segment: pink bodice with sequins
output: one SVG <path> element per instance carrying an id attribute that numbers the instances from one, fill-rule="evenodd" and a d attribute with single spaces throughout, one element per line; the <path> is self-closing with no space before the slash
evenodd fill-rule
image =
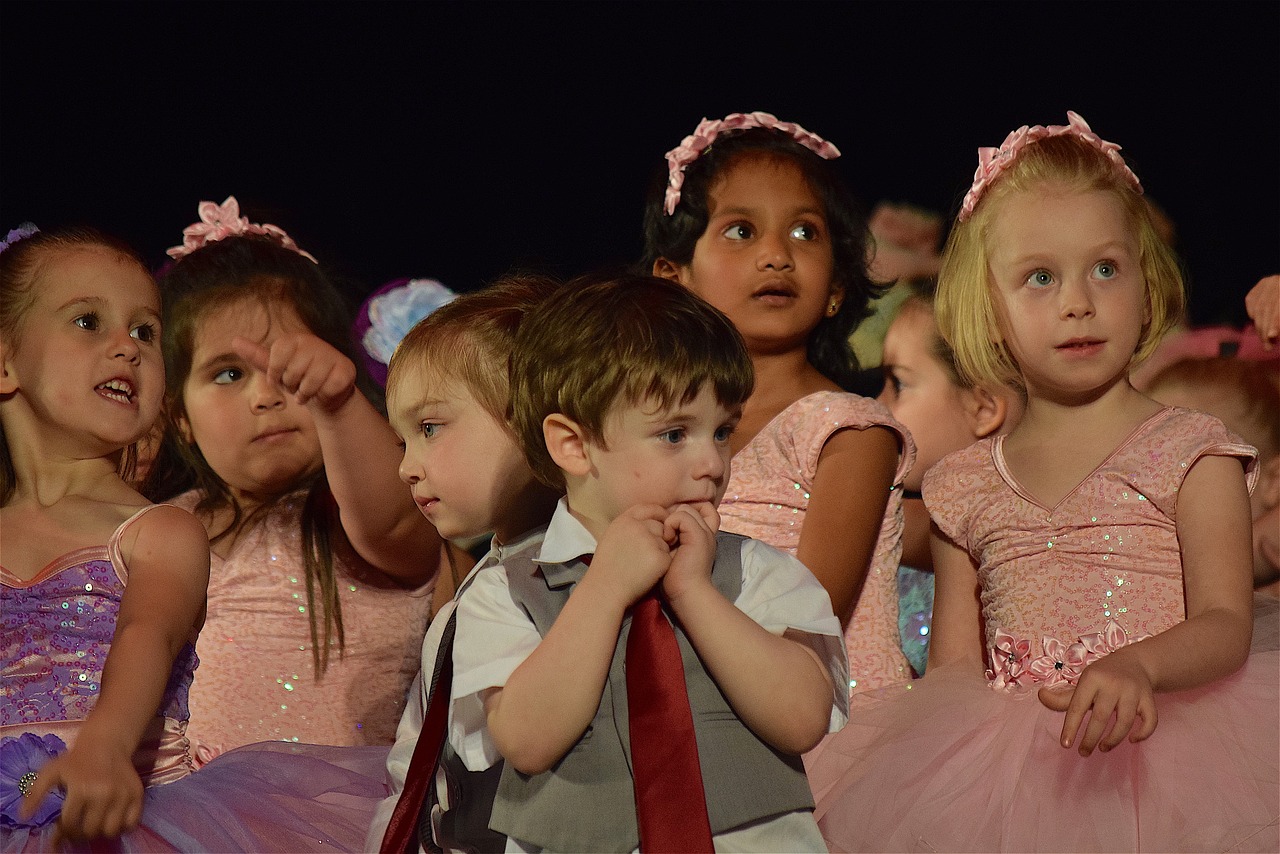
<path id="1" fill-rule="evenodd" d="M 722 529 L 753 537 L 794 555 L 797 550 L 822 447 L 837 430 L 883 426 L 895 432 L 902 449 L 868 577 L 846 631 L 851 690 L 855 692 L 909 680 L 912 672 L 899 644 L 897 578 L 903 525 L 901 482 L 914 463 L 915 449 L 908 433 L 877 400 L 842 392 L 820 392 L 801 398 L 780 413 L 733 457 L 730 479 L 720 509 Z"/>
<path id="2" fill-rule="evenodd" d="M 69 744 L 96 703 L 128 575 L 119 544 L 125 529 L 152 507 L 146 507 L 119 527 L 105 546 L 80 549 L 55 560 L 28 582 L 0 567 L 0 735 L 17 735 L 23 732 L 56 734 Z M 134 760 L 147 783 L 164 782 L 190 772 L 192 768 L 184 731 L 188 715 L 188 691 L 197 662 L 195 651 L 189 643 L 176 656 L 155 724 Z"/>
<path id="3" fill-rule="evenodd" d="M 346 562 L 334 556 L 346 650 L 331 646 L 328 670 L 318 679 L 314 672 L 300 523 L 304 493 L 287 496 L 240 538 L 226 558 L 212 556 L 206 621 L 197 645 L 202 666 L 192 687 L 190 735 L 202 758 L 249 743 L 277 740 L 328 745 L 391 745 L 411 681 L 420 667 L 420 646 L 429 616 L 434 580 L 412 591 L 361 580 Z M 192 510 L 198 497 L 192 492 L 177 497 L 172 503 Z"/>
<path id="4" fill-rule="evenodd" d="M 1230 433 L 1215 417 L 1188 410 L 1166 407 L 1144 422 L 1101 464 L 1054 508 L 1044 507 L 1020 485 L 1005 463 L 1002 437 L 983 440 L 946 458 L 924 477 L 924 498 L 936 525 L 976 560 L 988 647 L 995 646 L 997 631 L 1031 642 L 1032 654 L 1040 654 L 1043 637 L 1069 644 L 1117 624 L 1130 640 L 1162 632 L 1185 618 L 1180 555 L 1175 525 L 1177 492 L 1190 466 L 1205 455 L 1234 456 L 1246 461 L 1252 483 L 1255 450 Z"/>

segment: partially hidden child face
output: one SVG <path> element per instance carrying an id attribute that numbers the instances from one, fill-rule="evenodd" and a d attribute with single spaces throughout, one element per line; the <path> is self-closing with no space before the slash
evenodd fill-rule
<path id="1" fill-rule="evenodd" d="M 904 480 L 904 488 L 918 492 L 925 472 L 947 454 L 968 446 L 976 439 L 965 415 L 965 391 L 956 383 L 933 349 L 937 328 L 931 309 L 913 300 L 904 304 L 887 331 L 882 352 L 886 383 L 879 399 L 911 433 L 917 449 L 916 463 Z"/>
<path id="2" fill-rule="evenodd" d="M 841 288 L 834 283 L 834 255 L 824 206 L 794 163 L 751 156 L 732 164 L 708 194 L 708 227 L 696 243 L 691 263 L 674 268 L 676 279 L 728 316 L 734 323 L 752 352 L 802 347 L 827 310 L 832 298 L 841 299 Z"/>
<path id="3" fill-rule="evenodd" d="M 583 495 L 569 495 L 571 508 L 607 524 L 633 505 L 655 505 L 669 509 L 681 504 L 711 503 L 718 506 L 729 480 L 731 452 L 728 442 L 741 414 L 719 404 L 710 383 L 704 385 L 693 400 L 667 408 L 618 402 L 605 420 L 604 445 L 588 441 L 586 450 L 594 472 Z"/>
<path id="4" fill-rule="evenodd" d="M 160 296 L 154 281 L 137 263 L 106 247 L 87 245 L 68 249 L 50 249 L 37 279 L 32 284 L 34 299 L 21 320 L 18 342 L 4 342 L 3 392 L 28 400 L 28 410 L 54 435 L 70 431 L 93 446 L 93 454 L 113 453 L 146 435 L 158 417 L 164 394 L 164 368 L 160 345 Z M 83 453 L 83 445 L 76 445 L 76 453 Z"/>
<path id="5" fill-rule="evenodd" d="M 1025 381 L 1029 395 L 1069 400 L 1088 396 L 1125 377 L 1149 315 L 1147 290 L 1140 262 L 1138 238 L 1119 199 L 1105 191 L 1078 191 L 1050 182 L 1031 191 L 1014 193 L 1002 200 L 991 226 L 989 241 L 990 275 L 1005 312 L 1004 336 Z"/>
<path id="6" fill-rule="evenodd" d="M 262 503 L 293 489 L 322 466 L 323 460 L 315 423 L 309 410 L 232 349 L 233 338 L 243 337 L 269 348 L 279 335 L 309 331 L 292 306 L 249 298 L 207 311 L 196 325 L 190 371 L 182 390 L 185 415 L 178 421 L 186 439 L 198 446 L 209 465 L 242 504 Z"/>
<path id="7" fill-rule="evenodd" d="M 534 477 L 512 435 L 477 401 L 463 382 L 408 370 L 391 385 L 387 401 L 391 426 L 405 446 L 399 478 L 407 484 L 420 511 L 444 538 L 455 539 L 495 533 L 499 542 L 509 542 L 527 527 L 517 522 L 528 514 L 519 504 L 528 500 L 529 489 L 536 488 Z M 519 530 L 506 530 L 512 524 Z"/>

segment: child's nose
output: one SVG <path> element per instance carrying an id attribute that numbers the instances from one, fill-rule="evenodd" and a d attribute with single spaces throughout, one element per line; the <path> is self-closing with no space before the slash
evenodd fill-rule
<path id="1" fill-rule="evenodd" d="M 766 233 L 761 238 L 758 245 L 759 249 L 757 260 L 758 269 L 762 270 L 775 269 L 773 270 L 791 269 L 792 265 L 791 245 L 785 237 L 776 234 Z"/>
<path id="2" fill-rule="evenodd" d="M 1075 278 L 1067 278 L 1060 290 L 1060 316 L 1064 319 L 1091 317 L 1094 313 L 1094 306 L 1090 289 L 1087 283 Z"/>
<path id="3" fill-rule="evenodd" d="M 256 372 L 254 377 L 251 381 L 251 404 L 255 414 L 283 407 L 285 402 L 284 392 L 280 387 L 270 381 L 266 374 L 261 372 Z"/>
<path id="4" fill-rule="evenodd" d="M 420 468 L 411 460 L 407 452 L 403 457 L 398 467 L 398 473 L 399 479 L 407 485 L 412 486 L 421 480 Z"/>
<path id="5" fill-rule="evenodd" d="M 112 358 L 122 358 L 131 363 L 137 363 L 140 358 L 141 349 L 137 340 L 130 334 L 129 330 L 125 329 L 113 336 L 111 343 Z"/>

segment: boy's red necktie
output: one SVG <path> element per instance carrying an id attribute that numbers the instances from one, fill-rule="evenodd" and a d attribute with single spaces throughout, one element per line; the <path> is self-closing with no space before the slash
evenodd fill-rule
<path id="1" fill-rule="evenodd" d="M 694 729 L 679 647 L 674 630 L 662 612 L 656 589 L 635 603 L 626 653 L 626 671 L 630 740 L 641 853 L 714 851 Z"/>
<path id="2" fill-rule="evenodd" d="M 426 802 L 429 788 L 433 783 L 444 743 L 451 691 L 452 667 L 452 648 L 455 631 L 456 609 L 449 616 L 441 639 L 429 694 L 428 706 L 407 773 L 403 790 L 395 806 L 380 847 L 380 854 L 402 854 L 418 851 L 417 829 L 419 816 Z"/>

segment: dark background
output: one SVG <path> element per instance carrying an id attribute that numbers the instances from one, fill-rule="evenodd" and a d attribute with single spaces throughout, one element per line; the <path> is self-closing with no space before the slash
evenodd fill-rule
<path id="1" fill-rule="evenodd" d="M 951 217 L 971 178 L 979 145 L 997 145 L 1020 124 L 1061 124 L 1069 108 L 1081 113 L 1102 137 L 1119 142 L 1153 198 L 1171 217 L 1190 276 L 1193 323 L 1244 323 L 1243 295 L 1261 276 L 1280 271 L 1280 2 L 715 2 L 447 3 L 373 2 L 32 3 L 7 0 L 0 7 L 0 230 L 30 219 L 45 227 L 86 221 L 124 237 L 157 266 L 196 216 L 196 203 L 236 195 L 250 219 L 277 223 L 313 254 L 351 278 L 353 298 L 397 276 L 431 276 L 464 291 L 519 265 L 564 274 L 630 261 L 639 253 L 642 200 L 652 171 L 700 118 L 763 109 L 821 134 L 842 148 L 841 169 L 868 207 L 880 200 L 909 202 Z"/>

